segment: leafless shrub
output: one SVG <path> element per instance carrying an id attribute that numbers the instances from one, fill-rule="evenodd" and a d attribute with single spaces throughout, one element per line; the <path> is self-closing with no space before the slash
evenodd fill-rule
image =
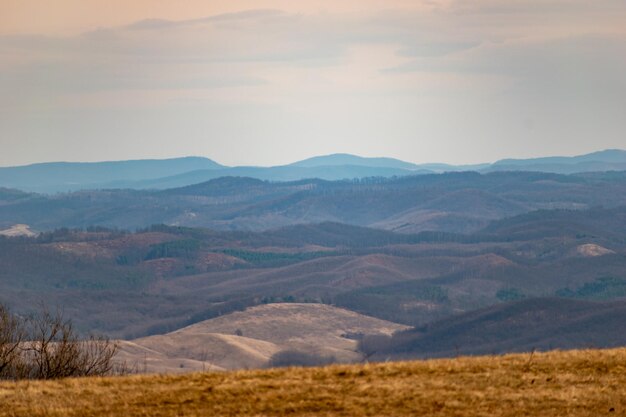
<path id="1" fill-rule="evenodd" d="M 15 372 L 14 368 L 19 358 L 21 344 L 24 339 L 24 330 L 23 323 L 9 312 L 4 306 L 0 305 L 0 379 L 6 379 L 7 376 Z"/>
<path id="2" fill-rule="evenodd" d="M 39 315 L 26 320 L 21 320 L 10 314 L 5 308 L 0 306 L 0 379 L 53 379 L 66 377 L 97 376 L 124 373 L 129 369 L 122 364 L 116 364 L 113 359 L 118 349 L 117 345 L 106 337 L 91 336 L 85 339 L 80 339 L 70 320 L 65 320 L 60 312 L 52 313 L 46 309 Z"/>

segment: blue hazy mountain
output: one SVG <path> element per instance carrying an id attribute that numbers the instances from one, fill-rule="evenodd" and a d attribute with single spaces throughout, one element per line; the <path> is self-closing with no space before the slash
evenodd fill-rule
<path id="1" fill-rule="evenodd" d="M 509 170 L 518 171 L 522 170 L 527 171 L 535 171 L 565 174 L 585 172 L 602 171 L 619 171 L 626 170 L 626 151 L 614 149 L 612 150 L 606 150 L 578 156 L 570 157 L 548 157 L 525 159 L 503 159 L 492 164 L 484 169 L 486 171 L 502 171 Z"/>
<path id="2" fill-rule="evenodd" d="M 311 167 L 289 166 L 263 167 L 236 167 L 223 169 L 194 171 L 174 176 L 144 181 L 133 184 L 128 184 L 130 188 L 147 189 L 162 189 L 180 187 L 187 185 L 199 183 L 226 176 L 239 177 L 247 177 L 271 181 L 293 181 L 316 178 L 326 180 L 337 180 L 374 177 L 388 177 L 414 175 L 433 173 L 433 171 L 425 170 L 411 170 L 389 167 L 375 167 L 356 165 L 324 165 Z"/>
<path id="3" fill-rule="evenodd" d="M 392 168 L 412 171 L 431 172 L 436 172 L 478 171 L 489 166 L 489 164 L 459 165 L 453 165 L 441 163 L 434 163 L 416 164 L 392 158 L 380 157 L 364 157 L 342 153 L 322 156 L 317 156 L 293 163 L 287 166 L 296 167 L 313 167 L 350 166 L 361 166 L 385 168 Z"/>
<path id="4" fill-rule="evenodd" d="M 83 163 L 64 162 L 42 163 L 24 166 L 0 168 L 0 187 L 7 187 L 30 191 L 50 193 L 92 188 L 98 188 L 103 184 L 115 182 L 126 183 L 167 176 L 171 176 L 200 169 L 216 169 L 223 168 L 223 166 L 207 158 L 197 157 L 185 157 L 172 159 L 156 160 L 138 160 Z"/>
<path id="5" fill-rule="evenodd" d="M 319 157 L 289 165 L 270 167 L 257 167 L 251 166 L 227 167 L 205 158 L 193 157 L 163 160 L 143 160 L 93 163 L 46 163 L 17 167 L 0 168 L 0 187 L 4 187 L 34 192 L 49 193 L 73 191 L 84 189 L 130 188 L 135 189 L 161 189 L 185 186 L 225 176 L 248 177 L 273 181 L 291 181 L 309 178 L 318 178 L 328 180 L 335 180 L 374 177 L 387 177 L 413 175 L 435 172 L 430 170 L 421 169 L 413 164 L 390 158 L 365 158 L 352 155 L 331 155 L 326 157 Z"/>
<path id="6" fill-rule="evenodd" d="M 374 158 L 345 154 L 335 154 L 310 158 L 287 165 L 268 167 L 242 166 L 228 167 L 203 157 L 191 157 L 161 160 L 142 160 L 87 163 L 70 163 L 64 162 L 35 164 L 26 166 L 0 168 L 0 187 L 10 188 L 33 192 L 50 193 L 90 189 L 130 188 L 135 189 L 162 189 L 178 187 L 199 183 L 226 176 L 255 178 L 272 181 L 292 181 L 311 178 L 334 180 L 374 177 L 388 177 L 464 171 L 490 172 L 497 171 L 533 171 L 563 174 L 587 172 L 626 171 L 626 150 L 606 150 L 576 157 L 549 157 L 526 159 L 503 159 L 491 164 L 453 165 L 438 163 L 416 164 L 392 158 Z"/>
<path id="7" fill-rule="evenodd" d="M 314 157 L 293 163 L 287 166 L 296 167 L 304 167 L 309 168 L 313 167 L 336 166 L 361 166 L 383 168 L 392 168 L 408 170 L 422 169 L 415 164 L 392 158 L 380 157 L 363 157 L 350 154 L 339 153 L 335 154 Z"/>

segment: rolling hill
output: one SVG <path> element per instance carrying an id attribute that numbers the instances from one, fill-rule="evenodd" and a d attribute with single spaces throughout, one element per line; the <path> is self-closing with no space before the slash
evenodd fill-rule
<path id="1" fill-rule="evenodd" d="M 309 355 L 322 363 L 326 360 L 342 363 L 414 359 L 540 351 L 560 349 L 609 348 L 626 346 L 626 301 L 596 302 L 564 298 L 534 298 L 500 304 L 455 315 L 414 328 L 358 314 L 351 311 L 326 305 L 289 303 L 261 305 L 200 322 L 169 333 L 122 342 L 118 358 L 132 364 L 145 364 L 145 372 L 188 372 L 193 370 L 259 368 L 271 366 L 273 356 L 283 352 L 299 352 Z"/>
<path id="2" fill-rule="evenodd" d="M 147 372 L 186 372 L 195 370 L 260 368 L 268 366 L 273 355 L 282 351 L 296 351 L 319 357 L 331 357 L 338 362 L 354 362 L 362 360 L 362 356 L 357 350 L 357 338 L 366 335 L 389 335 L 407 327 L 327 305 L 290 303 L 261 305 L 200 322 L 167 334 L 150 336 L 122 343 L 118 359 L 141 366 L 145 363 Z"/>
<path id="3" fill-rule="evenodd" d="M 0 228 L 6 229 L 16 224 L 27 224 L 34 230 L 43 231 L 63 227 L 82 227 L 101 226 L 133 230 L 156 224 L 209 228 L 217 230 L 268 230 L 296 224 L 331 222 L 382 228 L 408 233 L 427 231 L 474 233 L 487 226 L 491 221 L 541 209 L 558 209 L 581 210 L 595 206 L 614 207 L 626 205 L 626 177 L 609 173 L 601 175 L 566 175 L 535 173 L 512 172 L 487 174 L 469 173 L 455 173 L 413 176 L 388 179 L 379 178 L 349 181 L 326 181 L 317 179 L 275 183 L 251 178 L 225 177 L 194 185 L 159 191 L 116 190 L 102 191 L 83 191 L 51 196 L 28 194 L 16 198 L 14 192 L 3 199 L 0 193 Z"/>
<path id="4" fill-rule="evenodd" d="M 274 302 L 313 302 L 330 304 L 389 321 L 418 326 L 456 314 L 514 299 L 557 296 L 585 300 L 609 300 L 626 296 L 626 243 L 622 232 L 625 207 L 573 211 L 555 210 L 525 214 L 494 222 L 488 227 L 472 234 L 433 232 L 405 234 L 331 222 L 290 226 L 264 231 L 225 231 L 169 226 L 155 226 L 132 233 L 95 227 L 84 230 L 61 229 L 31 238 L 0 238 L 0 302 L 9 303 L 19 314 L 27 314 L 44 299 L 51 305 L 62 305 L 79 330 L 104 332 L 114 337 L 135 339 L 142 336 L 166 333 L 188 325 L 252 306 Z M 227 199 L 236 190 L 237 181 L 208 190 Z M 250 180 L 250 187 L 265 187 L 266 183 Z"/>
<path id="5" fill-rule="evenodd" d="M 626 301 L 596 302 L 558 298 L 534 298 L 526 300 L 493 306 L 444 319 L 419 328 L 401 332 L 388 339 L 374 340 L 365 347 L 373 360 L 389 358 L 417 358 L 450 357 L 466 355 L 497 354 L 515 352 L 545 351 L 554 349 L 599 348 L 621 347 L 626 345 Z"/>

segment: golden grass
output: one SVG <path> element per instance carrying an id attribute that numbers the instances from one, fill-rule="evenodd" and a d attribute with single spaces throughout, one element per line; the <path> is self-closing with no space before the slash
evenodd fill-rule
<path id="1" fill-rule="evenodd" d="M 162 375 L 75 379 L 0 384 L 0 416 L 336 416 L 577 416 L 626 415 L 626 349 L 576 351 L 484 357 L 301 369 L 283 369 L 160 376 Z"/>

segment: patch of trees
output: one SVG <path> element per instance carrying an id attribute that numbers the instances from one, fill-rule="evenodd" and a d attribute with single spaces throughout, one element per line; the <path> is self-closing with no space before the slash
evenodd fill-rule
<path id="1" fill-rule="evenodd" d="M 19 199 L 23 199 L 31 196 L 32 194 L 21 191 L 16 189 L 12 189 L 3 187 L 0 187 L 0 201 L 14 201 Z"/>
<path id="2" fill-rule="evenodd" d="M 0 304 L 0 379 L 10 380 L 27 379 L 54 379 L 67 377 L 100 376 L 126 372 L 124 367 L 116 365 L 113 359 L 118 349 L 117 345 L 105 337 L 91 336 L 85 339 L 80 338 L 70 322 L 59 313 L 52 313 L 45 309 L 38 315 L 25 319 L 12 314 L 4 306 Z"/>
<path id="3" fill-rule="evenodd" d="M 334 305 L 338 306 L 364 314 L 399 323 L 410 325 L 419 325 L 427 321 L 431 321 L 449 313 L 450 308 L 447 288 L 427 283 L 421 280 L 413 280 L 383 286 L 362 288 L 338 294 L 332 300 Z M 430 308 L 420 308 L 426 305 Z"/>
<path id="4" fill-rule="evenodd" d="M 224 249 L 223 253 L 243 260 L 256 267 L 275 267 L 282 266 L 323 257 L 333 256 L 337 256 L 341 253 L 334 251 L 324 251 L 310 252 L 288 253 L 264 252 L 247 251 L 236 249 Z"/>
<path id="5" fill-rule="evenodd" d="M 194 239 L 186 239 L 182 240 L 178 240 L 160 243 L 161 244 L 152 245 L 150 250 L 144 259 L 149 260 L 163 258 L 184 258 L 188 259 L 193 257 L 201 247 L 201 242 Z"/>
<path id="6" fill-rule="evenodd" d="M 496 297 L 501 301 L 505 302 L 510 301 L 515 301 L 520 300 L 526 298 L 526 295 L 520 290 L 516 288 L 505 288 L 500 290 L 496 293 Z"/>
<path id="7" fill-rule="evenodd" d="M 70 228 L 64 227 L 53 230 L 40 233 L 38 236 L 30 239 L 39 243 L 70 242 L 87 242 L 103 240 L 116 239 L 123 237 L 131 233 L 129 231 L 99 226 L 90 226 L 86 228 Z"/>
<path id="8" fill-rule="evenodd" d="M 557 296 L 572 298 L 593 299 L 609 299 L 613 298 L 626 297 L 626 279 L 614 277 L 602 277 L 592 282 L 586 283 L 582 286 L 574 290 L 567 288 L 561 289 L 556 292 Z"/>

